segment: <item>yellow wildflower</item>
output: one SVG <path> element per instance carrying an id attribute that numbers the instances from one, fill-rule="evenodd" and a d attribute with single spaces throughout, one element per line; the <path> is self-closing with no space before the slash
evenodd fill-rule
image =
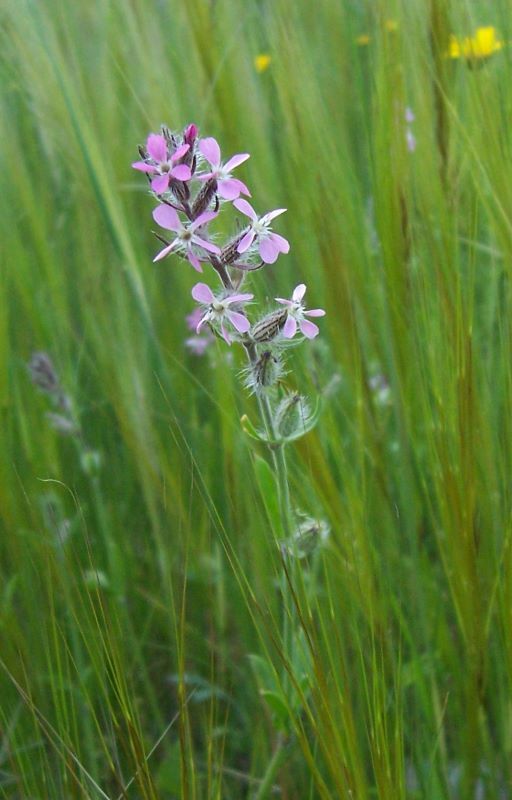
<path id="1" fill-rule="evenodd" d="M 498 36 L 496 29 L 492 26 L 478 27 L 472 37 L 459 38 L 452 34 L 449 42 L 448 57 L 452 59 L 464 58 L 468 60 L 482 60 L 489 57 L 503 48 L 504 43 Z"/>
<path id="2" fill-rule="evenodd" d="M 271 56 L 266 53 L 261 53 L 254 58 L 254 64 L 255 70 L 259 73 L 261 73 L 268 69 L 272 60 Z"/>
<path id="3" fill-rule="evenodd" d="M 370 36 L 367 34 L 362 34 L 356 38 L 356 44 L 360 46 L 365 46 L 369 44 L 370 40 Z"/>

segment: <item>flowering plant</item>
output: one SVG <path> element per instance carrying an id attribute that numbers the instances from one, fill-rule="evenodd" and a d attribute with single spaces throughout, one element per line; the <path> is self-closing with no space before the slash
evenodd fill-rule
<path id="1" fill-rule="evenodd" d="M 209 264 L 216 279 L 213 287 L 202 281 L 192 286 L 191 293 L 198 306 L 187 318 L 187 324 L 196 336 L 187 338 L 185 345 L 197 355 L 201 355 L 217 336 L 228 345 L 240 344 L 246 352 L 245 386 L 256 396 L 262 427 L 255 427 L 246 415 L 241 419 L 247 435 L 267 445 L 273 469 L 269 477 L 269 463 L 256 457 L 257 470 L 265 472 L 264 482 L 268 491 L 275 492 L 279 514 L 273 522 L 278 531 L 281 557 L 291 560 L 291 568 L 283 569 L 283 646 L 293 670 L 299 672 L 300 694 L 293 688 L 285 673 L 281 689 L 271 684 L 267 667 L 253 657 L 252 664 L 266 696 L 281 697 L 272 707 L 295 709 L 301 708 L 309 679 L 299 623 L 292 625 L 295 613 L 290 583 L 294 581 L 294 563 L 311 556 L 328 533 L 327 524 L 295 508 L 291 502 L 285 453 L 286 446 L 311 430 L 318 419 L 318 402 L 315 408 L 298 392 L 284 386 L 284 358 L 291 341 L 313 340 L 319 333 L 319 327 L 308 318 L 325 316 L 321 308 L 307 310 L 304 304 L 306 285 L 300 282 L 292 292 L 291 299 L 275 298 L 276 306 L 256 316 L 248 315 L 247 306 L 254 306 L 254 293 L 245 291 L 245 284 L 254 272 L 277 261 L 280 255 L 289 253 L 290 245 L 286 238 L 272 230 L 273 222 L 287 210 L 281 208 L 259 215 L 242 195 L 251 196 L 248 186 L 230 173 L 250 158 L 248 153 L 237 154 L 223 162 L 219 145 L 213 137 L 199 138 L 197 126 L 189 124 L 181 134 L 172 133 L 165 127 L 157 134 L 149 134 L 145 147 L 138 148 L 142 159 L 131 166 L 147 174 L 152 194 L 158 203 L 152 216 L 160 227 L 174 235 L 171 241 L 156 233 L 165 246 L 152 260 L 159 261 L 172 254 L 188 261 L 195 270 L 202 273 L 204 265 Z M 246 219 L 238 231 L 226 241 L 219 243 L 212 228 L 225 205 L 230 204 Z M 289 724 L 284 716 L 275 720 L 280 731 L 286 731 Z"/>
<path id="2" fill-rule="evenodd" d="M 291 338 L 314 339 L 319 333 L 319 327 L 308 318 L 325 316 L 324 309 L 306 309 L 303 303 L 307 285 L 301 283 L 296 286 L 290 299 L 275 298 L 278 306 L 251 321 L 244 307 L 255 295 L 241 290 L 250 273 L 276 262 L 279 256 L 289 252 L 290 246 L 286 238 L 272 230 L 273 221 L 287 210 L 281 208 L 259 215 L 242 195 L 251 196 L 248 186 L 230 173 L 250 158 L 248 153 L 236 154 L 223 162 L 219 143 L 212 137 L 200 138 L 197 126 L 190 123 L 180 135 L 163 126 L 160 133 L 151 133 L 139 150 L 142 160 L 131 164 L 134 168 L 147 174 L 152 194 L 158 202 L 152 216 L 160 227 L 175 234 L 170 242 L 156 233 L 165 246 L 153 259 L 158 262 L 172 253 L 187 260 L 196 271 L 203 272 L 203 264 L 209 264 L 218 278 L 215 289 L 205 282 L 196 283 L 191 290 L 192 297 L 200 306 L 186 318 L 196 336 L 185 343 L 197 354 L 202 354 L 216 336 L 227 344 L 240 343 L 245 350 L 248 362 L 245 372 L 245 384 L 257 397 L 263 428 L 256 428 L 244 417 L 244 429 L 251 436 L 267 444 L 271 449 L 279 493 L 282 531 L 290 542 L 300 529 L 298 515 L 302 514 L 291 507 L 283 446 L 310 431 L 318 416 L 304 397 L 283 387 L 284 355 Z M 229 203 L 249 221 L 222 245 L 216 242 L 216 234 L 209 228 L 219 215 L 224 205 Z"/>

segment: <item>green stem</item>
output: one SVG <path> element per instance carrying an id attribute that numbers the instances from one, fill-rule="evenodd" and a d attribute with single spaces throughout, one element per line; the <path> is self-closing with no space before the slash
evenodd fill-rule
<path id="1" fill-rule="evenodd" d="M 283 734 L 279 734 L 277 744 L 264 776 L 259 785 L 258 789 L 254 795 L 253 800 L 264 800 L 272 789 L 272 785 L 279 768 L 284 762 L 287 756 L 285 745 L 285 739 Z"/>

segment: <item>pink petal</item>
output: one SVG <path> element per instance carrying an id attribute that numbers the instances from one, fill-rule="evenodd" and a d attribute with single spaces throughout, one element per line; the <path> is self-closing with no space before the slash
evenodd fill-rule
<path id="1" fill-rule="evenodd" d="M 151 157 L 158 162 L 164 162 L 167 158 L 167 143 L 164 136 L 156 134 L 149 134 L 146 145 L 146 149 Z"/>
<path id="2" fill-rule="evenodd" d="M 184 132 L 184 139 L 186 143 L 192 144 L 197 136 L 198 132 L 198 128 L 194 123 L 190 123 L 187 127 Z"/>
<path id="3" fill-rule="evenodd" d="M 223 299 L 224 304 L 227 305 L 237 302 L 244 303 L 254 298 L 254 294 L 244 293 L 235 294 Z"/>
<path id="4" fill-rule="evenodd" d="M 246 185 L 246 184 L 241 181 L 237 179 L 237 183 L 238 182 L 240 186 L 240 190 L 242 194 L 245 194 L 250 197 L 252 196 L 250 191 Z"/>
<path id="5" fill-rule="evenodd" d="M 268 222 L 269 222 L 278 216 L 287 211 L 287 209 L 282 208 L 284 209 L 277 209 L 270 212 L 264 215 L 264 220 Z"/>
<path id="6" fill-rule="evenodd" d="M 195 331 L 199 322 L 204 314 L 203 310 L 198 307 L 193 309 L 193 311 L 185 317 L 187 327 L 191 330 Z"/>
<path id="7" fill-rule="evenodd" d="M 304 312 L 305 316 L 314 317 L 322 317 L 326 315 L 326 314 L 325 310 L 321 309 L 312 309 Z"/>
<path id="8" fill-rule="evenodd" d="M 255 237 L 255 233 L 251 230 L 243 236 L 239 243 L 237 247 L 237 252 L 241 254 L 245 252 L 249 249 L 253 242 Z"/>
<path id="9" fill-rule="evenodd" d="M 307 320 L 303 320 L 300 325 L 301 332 L 309 339 L 315 338 L 318 334 L 319 330 L 318 326 L 311 322 Z"/>
<path id="10" fill-rule="evenodd" d="M 195 284 L 191 291 L 191 294 L 194 300 L 201 303 L 209 305 L 213 302 L 215 298 L 213 293 L 210 287 L 204 283 L 200 282 Z"/>
<path id="11" fill-rule="evenodd" d="M 153 262 L 156 262 L 161 260 L 164 258 L 172 251 L 176 244 L 177 244 L 178 240 L 174 240 L 173 242 L 157 254 L 153 260 Z"/>
<path id="12" fill-rule="evenodd" d="M 290 245 L 288 241 L 280 235 L 276 233 L 271 233 L 271 237 L 274 243 L 277 247 L 280 252 L 284 253 L 288 253 L 290 249 Z"/>
<path id="13" fill-rule="evenodd" d="M 192 242 L 198 246 L 208 251 L 217 255 L 221 252 L 220 248 L 216 245 L 201 238 L 195 235 L 192 235 Z"/>
<path id="14" fill-rule="evenodd" d="M 229 345 L 231 345 L 232 340 L 224 326 L 223 322 L 221 322 L 221 334 L 224 339 L 227 343 Z"/>
<path id="15" fill-rule="evenodd" d="M 250 218 L 254 223 L 258 218 L 256 213 L 250 204 L 246 200 L 242 199 L 237 199 L 233 204 L 239 211 Z"/>
<path id="16" fill-rule="evenodd" d="M 304 284 L 299 284 L 294 290 L 292 296 L 292 300 L 295 302 L 301 302 L 306 292 L 306 285 Z"/>
<path id="17" fill-rule="evenodd" d="M 229 320 L 238 332 L 242 333 L 246 333 L 250 328 L 250 324 L 248 320 L 243 314 L 233 311 L 228 311 L 224 314 Z"/>
<path id="18" fill-rule="evenodd" d="M 202 326 L 204 325 L 207 320 L 207 314 L 206 314 L 202 316 L 196 328 L 196 333 L 199 334 Z"/>
<path id="19" fill-rule="evenodd" d="M 229 172 L 244 162 L 249 158 L 250 158 L 250 154 L 244 153 L 246 154 L 238 154 L 233 156 L 228 160 L 223 169 L 227 172 Z"/>
<path id="20" fill-rule="evenodd" d="M 184 144 L 177 148 L 177 149 L 173 154 L 171 157 L 171 162 L 173 163 L 183 157 L 185 154 L 190 148 L 189 144 Z"/>
<path id="21" fill-rule="evenodd" d="M 203 271 L 201 266 L 200 261 L 196 255 L 194 254 L 192 250 L 188 250 L 187 253 L 187 257 L 189 261 L 196 271 L 201 272 L 202 274 Z"/>
<path id="22" fill-rule="evenodd" d="M 170 176 L 168 172 L 166 174 L 156 177 L 151 181 L 151 189 L 157 194 L 161 194 L 167 190 L 169 185 Z"/>
<path id="23" fill-rule="evenodd" d="M 218 181 L 218 194 L 223 198 L 227 200 L 233 200 L 239 197 L 244 188 L 246 188 L 242 182 L 236 179 L 225 179 Z"/>
<path id="24" fill-rule="evenodd" d="M 292 338 L 295 336 L 297 329 L 297 322 L 293 317 L 289 316 L 288 317 L 285 324 L 283 330 L 283 334 L 285 338 Z"/>
<path id="25" fill-rule="evenodd" d="M 195 175 L 196 180 L 204 181 L 208 180 L 213 177 L 215 177 L 213 172 L 208 172 L 210 173 L 199 174 L 201 175 Z"/>
<path id="26" fill-rule="evenodd" d="M 293 302 L 287 299 L 279 298 L 275 298 L 276 302 L 280 303 L 281 304 L 289 306 L 293 306 Z"/>
<path id="27" fill-rule="evenodd" d="M 190 352 L 197 356 L 202 356 L 210 345 L 212 341 L 206 336 L 201 336 L 188 337 L 184 343 L 186 347 L 190 350 Z"/>
<path id="28" fill-rule="evenodd" d="M 259 244 L 259 252 L 262 259 L 265 263 L 270 264 L 274 263 L 278 259 L 279 251 L 273 242 L 271 237 L 268 237 L 261 240 Z"/>
<path id="29" fill-rule="evenodd" d="M 212 137 L 208 137 L 200 140 L 198 145 L 198 149 L 207 161 L 215 168 L 220 165 L 221 157 L 220 148 L 216 140 Z"/>
<path id="30" fill-rule="evenodd" d="M 186 181 L 190 180 L 191 176 L 191 170 L 189 166 L 184 164 L 182 165 L 177 165 L 171 170 L 170 175 L 174 178 L 181 181 Z"/>
<path id="31" fill-rule="evenodd" d="M 163 228 L 174 231 L 179 231 L 182 227 L 179 217 L 175 209 L 165 204 L 161 204 L 154 209 L 152 215 L 154 220 Z"/>
<path id="32" fill-rule="evenodd" d="M 195 220 L 193 222 L 190 227 L 191 230 L 194 230 L 212 220 L 217 216 L 218 212 L 212 211 L 205 211 Z"/>
<path id="33" fill-rule="evenodd" d="M 142 161 L 132 163 L 132 168 L 148 173 L 153 173 L 156 171 L 156 167 L 148 164 Z"/>

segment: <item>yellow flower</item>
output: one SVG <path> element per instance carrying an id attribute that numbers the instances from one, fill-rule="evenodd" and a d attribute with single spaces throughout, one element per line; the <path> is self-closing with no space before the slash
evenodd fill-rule
<path id="1" fill-rule="evenodd" d="M 397 31 L 399 27 L 398 22 L 392 19 L 384 20 L 384 30 L 389 33 L 393 33 Z M 370 43 L 371 37 L 365 33 L 358 36 L 355 41 L 358 46 L 366 46 Z"/>
<path id="2" fill-rule="evenodd" d="M 482 60 L 489 57 L 503 48 L 504 42 L 498 37 L 496 29 L 492 26 L 478 27 L 475 33 L 472 37 L 466 37 L 462 39 L 452 34 L 449 42 L 448 57 L 452 59 L 464 58 L 470 60 Z"/>
<path id="3" fill-rule="evenodd" d="M 255 69 L 258 73 L 262 73 L 269 67 L 272 60 L 271 56 L 267 53 L 263 53 L 258 55 L 254 58 L 254 65 Z"/>

